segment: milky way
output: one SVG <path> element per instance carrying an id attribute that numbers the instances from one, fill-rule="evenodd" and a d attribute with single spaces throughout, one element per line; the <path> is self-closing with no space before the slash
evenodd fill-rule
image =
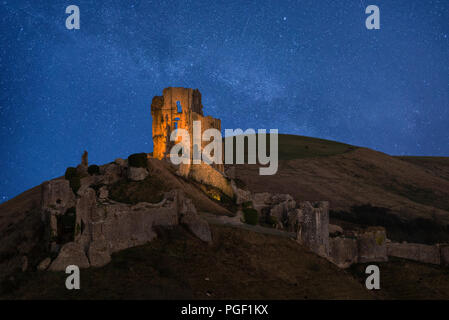
<path id="1" fill-rule="evenodd" d="M 324 1 L 318 0 L 296 1 L 211 1 L 21 1 L 0 1 L 0 78 L 1 83 L 0 104 L 0 202 L 48 179 L 62 175 L 66 167 L 78 164 L 83 150 L 89 150 L 89 162 L 101 164 L 132 153 L 152 150 L 150 106 L 152 97 L 160 94 L 165 86 L 181 86 L 201 89 L 206 114 L 221 118 L 223 128 L 277 128 L 281 132 L 325 138 L 373 148 L 391 154 L 430 155 L 449 155 L 449 1 Z M 65 8 L 71 4 L 79 5 L 81 15 L 81 30 L 67 30 Z M 367 30 L 365 8 L 371 4 L 380 6 L 381 30 Z"/>

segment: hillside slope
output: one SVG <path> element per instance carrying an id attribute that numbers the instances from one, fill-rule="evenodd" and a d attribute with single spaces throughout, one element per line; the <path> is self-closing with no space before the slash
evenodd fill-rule
<path id="1" fill-rule="evenodd" d="M 444 225 L 449 224 L 449 169 L 440 164 L 434 169 L 429 169 L 429 165 L 406 159 L 390 156 L 386 154 L 365 148 L 358 148 L 330 141 L 298 136 L 284 135 L 279 135 L 280 154 L 279 169 L 275 175 L 269 176 L 259 176 L 258 165 L 236 165 L 236 176 L 244 182 L 250 190 L 257 192 L 266 192 L 289 193 L 299 200 L 330 200 L 332 210 L 340 210 L 349 211 L 351 207 L 364 204 L 370 204 L 374 206 L 388 208 L 394 213 L 408 219 L 419 217 L 430 218 Z"/>
<path id="2" fill-rule="evenodd" d="M 326 260 L 306 250 L 288 238 L 264 234 L 221 226 L 212 226 L 214 242 L 208 245 L 200 241 L 181 228 L 161 231 L 158 239 L 146 245 L 129 249 L 113 255 L 112 263 L 104 267 L 82 270 L 81 290 L 65 290 L 65 280 L 67 275 L 63 272 L 29 272 L 18 275 L 15 283 L 11 283 L 7 293 L 0 296 L 4 299 L 281 299 L 285 300 L 302 299 L 449 299 L 449 270 L 438 266 L 432 266 L 396 259 L 394 261 L 381 264 L 382 276 L 381 291 L 368 291 L 364 286 L 366 276 L 365 265 L 355 266 L 349 270 L 341 270 Z"/>
<path id="3" fill-rule="evenodd" d="M 448 269 L 399 260 L 386 263 L 382 266 L 389 282 L 386 290 L 374 294 L 366 291 L 363 286 L 364 271 L 357 266 L 346 272 L 300 247 L 290 239 L 220 226 L 213 226 L 213 242 L 210 246 L 202 243 L 183 230 L 163 231 L 158 240 L 142 247 L 132 248 L 114 255 L 112 263 L 100 269 L 90 269 L 83 272 L 83 282 L 86 287 L 74 296 L 62 286 L 65 273 L 35 272 L 36 265 L 44 258 L 42 244 L 43 231 L 39 210 L 42 186 L 37 186 L 0 206 L 0 298 L 246 298 L 262 299 L 357 298 L 449 298 Z M 447 158 L 418 157 L 393 157 L 380 152 L 325 140 L 280 134 L 280 163 L 277 175 L 260 177 L 257 165 L 235 165 L 237 178 L 253 192 L 289 193 L 299 200 L 329 200 L 333 211 L 351 211 L 354 206 L 368 204 L 376 208 L 384 208 L 402 219 L 409 220 L 421 217 L 446 228 L 449 223 L 449 162 Z M 158 178 L 147 183 L 121 182 L 113 186 L 111 193 L 125 202 L 145 201 L 163 189 L 181 188 L 191 198 L 200 212 L 228 215 L 230 211 L 208 197 L 198 185 L 174 175 L 174 167 L 163 161 L 150 159 L 152 176 Z M 20 272 L 24 254 L 28 257 L 28 272 Z M 435 234 L 417 223 L 417 228 L 426 234 Z M 418 280 L 419 291 L 407 285 Z M 11 271 L 15 272 L 13 277 L 2 277 Z M 440 242 L 447 238 L 439 238 L 436 232 L 435 241 Z M 376 215 L 383 210 L 374 210 L 368 214 Z M 156 180 L 162 185 L 151 185 Z M 408 273 L 401 272 L 407 267 Z"/>

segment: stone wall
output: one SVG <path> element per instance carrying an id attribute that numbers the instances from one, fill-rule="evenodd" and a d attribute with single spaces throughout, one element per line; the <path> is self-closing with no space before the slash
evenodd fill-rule
<path id="1" fill-rule="evenodd" d="M 350 267 L 354 263 L 358 263 L 358 251 L 357 240 L 353 238 L 336 237 L 329 239 L 329 255 L 328 259 L 337 266 L 341 268 L 346 268 Z"/>
<path id="2" fill-rule="evenodd" d="M 191 179 L 197 182 L 217 188 L 230 198 L 234 198 L 234 190 L 231 183 L 231 180 L 226 177 L 219 171 L 207 164 L 203 163 L 201 164 L 194 164 L 190 165 L 186 164 L 180 164 L 178 169 L 177 174 L 187 179 Z"/>
<path id="3" fill-rule="evenodd" d="M 449 266 L 449 244 L 440 244 L 440 260 L 441 264 L 445 266 Z"/>
<path id="4" fill-rule="evenodd" d="M 386 233 L 384 229 L 380 227 L 369 228 L 368 229 L 350 233 L 350 236 L 345 236 L 331 237 L 329 240 L 330 247 L 329 252 L 329 260 L 341 268 L 346 268 L 355 263 L 379 262 L 388 261 L 387 250 L 387 244 Z"/>
<path id="5" fill-rule="evenodd" d="M 314 252 L 321 256 L 325 257 L 329 257 L 329 203 L 325 201 L 320 202 L 302 202 L 299 204 L 298 215 L 298 219 L 297 240 Z"/>
<path id="6" fill-rule="evenodd" d="M 174 190 L 165 193 L 162 201 L 158 203 L 150 203 L 142 202 L 134 205 L 116 202 L 108 198 L 108 185 L 126 177 L 129 172 L 126 161 L 117 158 L 116 162 L 102 167 L 99 175 L 89 176 L 81 179 L 81 186 L 76 195 L 71 189 L 67 180 L 59 179 L 46 182 L 42 188 L 41 205 L 42 218 L 47 224 L 51 237 L 49 246 L 57 256 L 55 260 L 50 263 L 49 270 L 55 271 L 64 270 L 68 265 L 73 264 L 80 267 L 99 266 L 105 265 L 110 261 L 112 253 L 131 247 L 144 244 L 152 240 L 157 236 L 154 228 L 159 226 L 164 227 L 183 225 L 192 233 L 200 239 L 206 242 L 211 242 L 212 238 L 208 223 L 199 216 L 192 201 L 184 195 L 183 190 Z M 60 216 L 66 214 L 68 209 L 75 214 L 74 223 L 75 227 L 70 240 L 60 241 L 57 236 L 60 232 L 61 227 L 58 223 Z"/>
<path id="7" fill-rule="evenodd" d="M 369 228 L 365 230 L 360 232 L 356 235 L 358 251 L 357 256 L 357 262 L 361 263 L 370 262 L 380 262 L 388 260 L 387 255 L 387 244 L 386 232 L 384 228 L 379 227 L 375 228 Z"/>
<path id="8" fill-rule="evenodd" d="M 88 187 L 78 200 L 77 209 L 77 224 L 83 225 L 80 232 L 75 235 L 74 241 L 63 245 L 57 257 L 48 268 L 53 271 L 65 270 L 68 264 L 73 264 L 83 267 L 93 266 L 98 267 L 109 263 L 112 253 L 132 247 L 144 244 L 154 239 L 157 235 L 154 228 L 158 226 L 166 227 L 175 226 L 179 224 L 183 225 L 199 238 L 209 243 L 212 239 L 209 227 L 206 221 L 199 217 L 191 200 L 185 197 L 182 191 L 174 190 L 166 193 L 164 199 L 158 204 L 146 203 L 140 203 L 132 205 L 110 201 L 101 202 L 96 199 L 94 190 Z"/>
<path id="9" fill-rule="evenodd" d="M 153 157 L 158 159 L 169 158 L 170 149 L 175 143 L 170 141 L 170 133 L 177 128 L 182 129 L 186 129 L 189 133 L 191 146 L 191 158 L 193 155 L 193 121 L 201 121 L 201 135 L 205 130 L 214 128 L 221 132 L 221 120 L 210 116 L 203 116 L 203 107 L 201 101 L 201 94 L 197 89 L 174 87 L 170 87 L 163 90 L 163 95 L 154 97 L 152 101 L 151 109 L 153 138 Z M 223 172 L 224 168 L 223 164 L 213 164 L 212 166 L 219 171 Z M 203 140 L 200 147 L 201 151 L 209 142 Z"/>
<path id="10" fill-rule="evenodd" d="M 387 244 L 387 252 L 388 256 L 397 257 L 416 261 L 425 263 L 434 264 L 441 264 L 440 251 L 440 245 L 430 245 L 411 243 L 397 243 L 391 242 Z"/>

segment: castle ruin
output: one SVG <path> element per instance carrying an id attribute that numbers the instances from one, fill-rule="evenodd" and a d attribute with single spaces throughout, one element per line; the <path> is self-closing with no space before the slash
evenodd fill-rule
<path id="1" fill-rule="evenodd" d="M 190 141 L 193 146 L 193 121 L 201 121 L 201 135 L 205 130 L 213 128 L 221 131 L 221 120 L 210 116 L 204 116 L 200 90 L 196 89 L 177 87 L 168 87 L 163 90 L 163 96 L 154 96 L 151 107 L 153 138 L 153 157 L 159 159 L 167 159 L 170 155 L 170 149 L 176 142 L 170 141 L 170 135 L 173 130 L 178 129 L 184 129 L 188 131 L 191 141 Z M 218 165 L 214 164 L 214 168 L 223 172 L 223 165 Z M 201 151 L 208 142 L 202 141 Z"/>

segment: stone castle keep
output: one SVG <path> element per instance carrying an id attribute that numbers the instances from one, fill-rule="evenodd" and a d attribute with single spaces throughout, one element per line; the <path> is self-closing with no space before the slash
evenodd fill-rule
<path id="1" fill-rule="evenodd" d="M 201 134 L 206 130 L 212 128 L 221 131 L 221 120 L 210 116 L 204 116 L 203 111 L 203 107 L 201 99 L 201 94 L 198 89 L 175 87 L 164 88 L 162 96 L 155 96 L 152 101 L 151 107 L 153 138 L 153 157 L 159 159 L 169 158 L 170 149 L 175 143 L 170 141 L 170 135 L 173 130 L 178 129 L 184 129 L 188 131 L 191 139 L 191 145 L 193 145 L 193 121 L 201 121 Z M 224 171 L 222 166 L 213 166 L 220 171 Z M 209 142 L 202 141 L 202 148 Z"/>

